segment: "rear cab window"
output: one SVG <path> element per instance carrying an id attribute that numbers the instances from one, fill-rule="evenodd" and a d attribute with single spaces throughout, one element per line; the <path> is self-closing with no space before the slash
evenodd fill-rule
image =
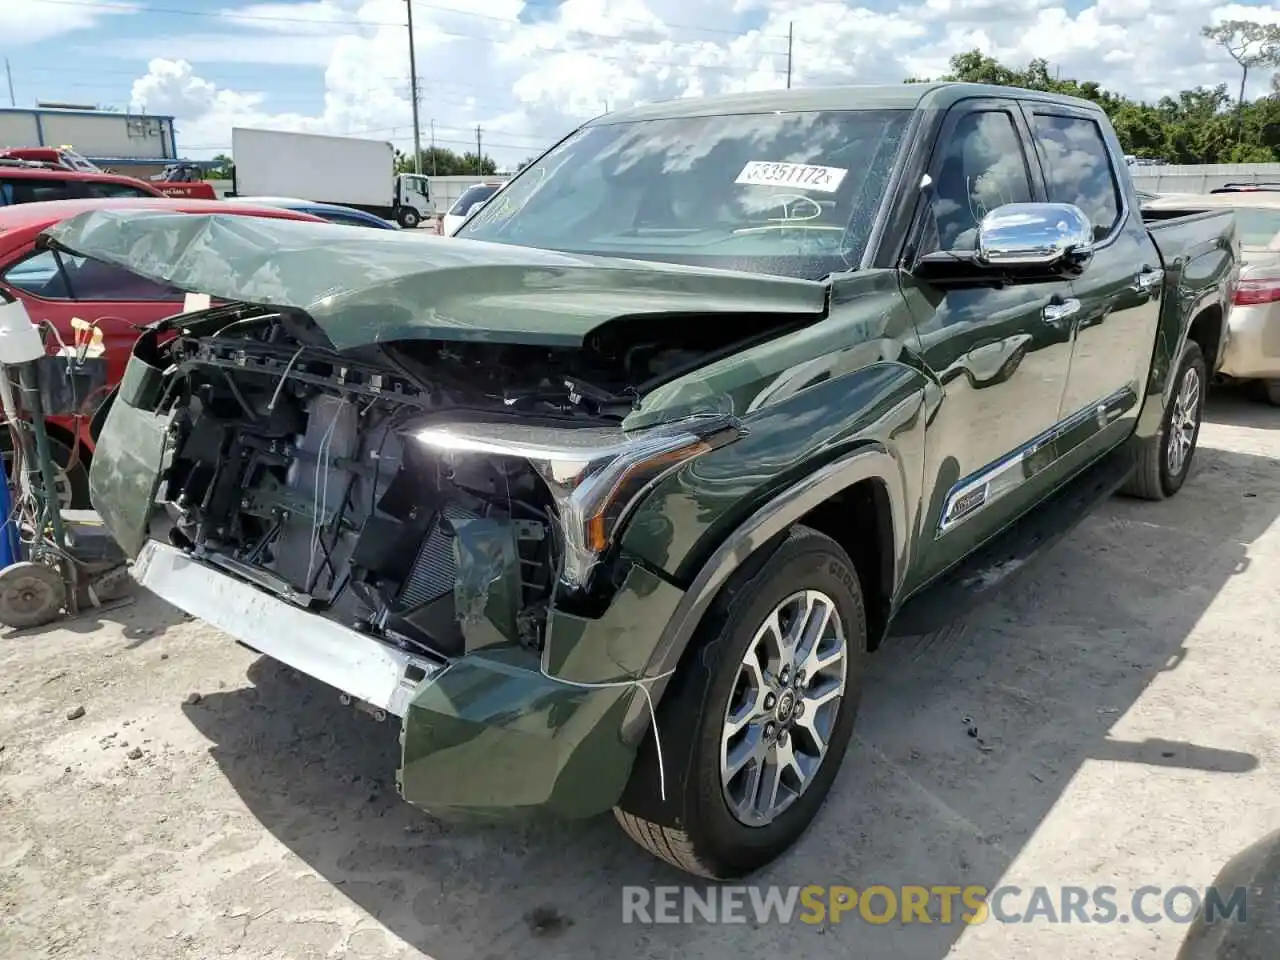
<path id="1" fill-rule="evenodd" d="M 1036 111 L 1033 117 L 1033 136 L 1039 152 L 1045 176 L 1049 202 L 1076 204 L 1093 224 L 1095 241 L 1109 238 L 1119 226 L 1123 208 L 1119 182 L 1102 128 L 1096 120 L 1079 116 Z"/>

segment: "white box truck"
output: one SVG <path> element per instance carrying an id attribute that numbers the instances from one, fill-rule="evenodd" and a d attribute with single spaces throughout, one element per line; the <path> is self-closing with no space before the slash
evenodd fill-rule
<path id="1" fill-rule="evenodd" d="M 392 144 L 385 141 L 236 127 L 232 131 L 233 187 L 230 195 L 242 197 L 284 197 L 347 205 L 390 219 L 407 228 L 417 227 L 432 211 L 427 177 L 410 174 L 395 174 L 395 153 Z"/>

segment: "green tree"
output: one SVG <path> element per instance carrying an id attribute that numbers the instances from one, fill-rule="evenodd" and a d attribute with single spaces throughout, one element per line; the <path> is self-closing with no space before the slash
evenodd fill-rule
<path id="1" fill-rule="evenodd" d="M 224 153 L 215 156 L 211 162 L 215 165 L 207 169 L 205 175 L 206 179 L 231 179 L 233 162 L 231 157 Z"/>
<path id="2" fill-rule="evenodd" d="M 474 152 L 459 154 L 449 149 L 440 147 L 429 147 L 421 151 L 421 170 L 424 175 L 450 176 L 479 174 L 484 175 L 493 175 L 497 169 L 497 164 L 492 158 L 486 155 L 478 160 Z M 396 173 L 413 173 L 415 169 L 412 153 L 405 153 L 396 150 Z"/>
<path id="3" fill-rule="evenodd" d="M 1265 66 L 1280 66 L 1280 26 L 1241 20 L 1229 20 L 1214 26 L 1202 27 L 1202 35 L 1222 47 L 1241 68 L 1241 80 L 1237 108 L 1236 134 L 1238 143 L 1243 143 L 1246 84 L 1250 68 Z"/>

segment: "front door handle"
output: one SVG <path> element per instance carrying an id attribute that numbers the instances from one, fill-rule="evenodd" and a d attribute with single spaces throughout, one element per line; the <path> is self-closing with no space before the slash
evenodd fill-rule
<path id="1" fill-rule="evenodd" d="M 1056 323 L 1069 318 L 1077 314 L 1082 306 L 1077 298 L 1069 298 L 1054 301 L 1044 307 L 1042 314 L 1044 321 L 1051 323 Z"/>
<path id="2" fill-rule="evenodd" d="M 1149 293 L 1154 288 L 1160 285 L 1163 280 L 1164 274 L 1163 270 L 1146 267 L 1136 275 L 1134 286 L 1135 291 L 1139 293 Z"/>

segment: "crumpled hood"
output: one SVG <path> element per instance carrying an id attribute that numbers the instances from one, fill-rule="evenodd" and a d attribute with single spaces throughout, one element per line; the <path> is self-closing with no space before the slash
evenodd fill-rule
<path id="1" fill-rule="evenodd" d="M 421 339 L 461 340 L 577 347 L 594 328 L 618 317 L 651 314 L 718 314 L 767 313 L 798 317 L 822 315 L 826 306 L 826 283 L 668 264 L 567 254 L 501 244 L 415 234 L 411 231 L 372 231 L 334 224 L 223 214 L 197 215 L 133 209 L 89 211 L 49 228 L 44 235 L 61 249 L 126 268 L 156 282 L 219 299 L 306 311 L 339 350 L 385 341 Z"/>

